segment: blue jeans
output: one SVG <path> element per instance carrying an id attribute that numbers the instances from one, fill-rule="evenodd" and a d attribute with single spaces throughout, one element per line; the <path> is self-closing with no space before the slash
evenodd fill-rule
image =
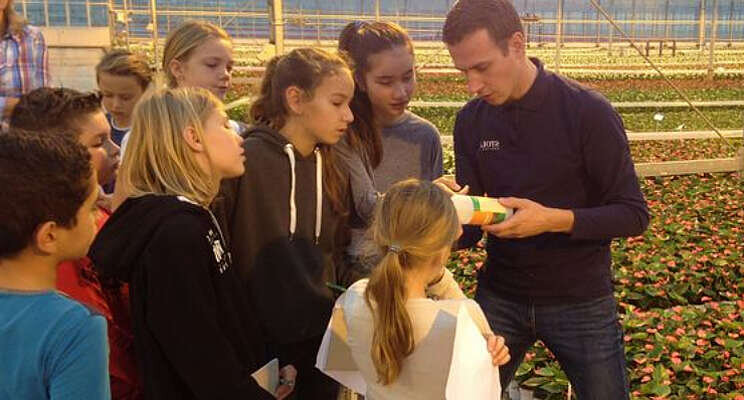
<path id="1" fill-rule="evenodd" d="M 538 340 L 542 340 L 556 357 L 572 384 L 579 400 L 597 400 L 629 399 L 629 392 L 622 330 L 618 319 L 616 302 L 612 295 L 580 303 L 560 305 L 539 305 L 516 302 L 502 298 L 484 285 L 479 285 L 475 297 L 476 302 L 481 306 L 495 334 L 503 336 L 510 351 L 511 361 L 500 368 L 501 385 L 504 389 L 512 379 L 528 348 Z"/>

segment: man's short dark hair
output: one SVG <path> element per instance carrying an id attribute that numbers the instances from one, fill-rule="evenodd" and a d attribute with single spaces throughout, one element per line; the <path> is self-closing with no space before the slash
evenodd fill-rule
<path id="1" fill-rule="evenodd" d="M 21 96 L 11 115 L 9 123 L 11 127 L 31 131 L 40 131 L 60 127 L 68 132 L 80 133 L 77 127 L 81 117 L 102 111 L 100 94 L 93 92 L 84 93 L 73 89 L 65 88 L 54 88 L 42 87 Z"/>
<path id="2" fill-rule="evenodd" d="M 505 53 L 509 50 L 505 40 L 509 38 L 516 32 L 523 32 L 521 20 L 510 0 L 458 0 L 447 14 L 443 29 L 443 41 L 449 45 L 456 45 L 468 35 L 480 29 L 486 29 L 490 37 Z"/>
<path id="3" fill-rule="evenodd" d="M 0 197 L 0 258 L 13 256 L 29 245 L 38 226 L 49 221 L 53 221 L 65 227 L 73 227 L 76 223 L 76 214 L 93 189 L 90 182 L 92 171 L 89 152 L 68 134 L 43 134 L 11 128 L 10 132 L 0 135 L 0 187 L 3 193 Z"/>

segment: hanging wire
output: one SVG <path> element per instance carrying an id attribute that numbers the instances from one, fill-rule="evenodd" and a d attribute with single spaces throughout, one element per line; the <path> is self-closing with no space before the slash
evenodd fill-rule
<path id="1" fill-rule="evenodd" d="M 613 19 L 596 0 L 590 0 L 591 4 L 597 9 L 614 28 L 644 59 L 663 79 L 693 110 L 698 115 L 702 118 L 705 122 L 719 137 L 727 146 L 733 150 L 737 149 L 720 131 L 706 115 L 701 112 L 699 108 L 695 106 L 686 94 L 680 90 L 648 56 L 636 45 L 634 40 L 627 35 L 616 23 Z"/>

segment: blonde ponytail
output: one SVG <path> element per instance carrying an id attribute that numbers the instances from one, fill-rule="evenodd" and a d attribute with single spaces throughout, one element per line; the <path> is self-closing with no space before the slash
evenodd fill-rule
<path id="1" fill-rule="evenodd" d="M 370 228 L 374 242 L 384 257 L 371 274 L 365 293 L 365 299 L 373 314 L 374 330 L 371 348 L 371 356 L 380 384 L 387 385 L 393 383 L 400 374 L 404 359 L 413 352 L 415 346 L 411 319 L 406 308 L 406 272 L 421 267 L 427 268 L 432 256 L 450 246 L 459 234 L 459 224 L 455 209 L 448 195 L 430 182 L 411 179 L 399 183 L 391 187 L 379 203 Z"/>
<path id="2" fill-rule="evenodd" d="M 414 340 L 412 330 L 412 323 L 405 307 L 406 297 L 405 277 L 401 260 L 403 253 L 388 251 L 370 278 L 365 294 L 365 298 L 368 304 L 372 309 L 372 298 L 376 304 L 373 309 L 375 330 L 373 336 L 371 350 L 371 357 L 376 370 L 379 382 L 384 385 L 392 383 L 400 373 L 403 360 L 414 350 Z"/>

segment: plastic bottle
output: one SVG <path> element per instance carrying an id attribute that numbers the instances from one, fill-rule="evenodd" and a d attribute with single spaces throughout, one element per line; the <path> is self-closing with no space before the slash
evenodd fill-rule
<path id="1" fill-rule="evenodd" d="M 464 225 L 488 225 L 502 222 L 509 218 L 513 215 L 513 209 L 502 206 L 495 198 L 461 195 L 453 195 L 451 198 L 456 209 L 460 223 Z"/>

